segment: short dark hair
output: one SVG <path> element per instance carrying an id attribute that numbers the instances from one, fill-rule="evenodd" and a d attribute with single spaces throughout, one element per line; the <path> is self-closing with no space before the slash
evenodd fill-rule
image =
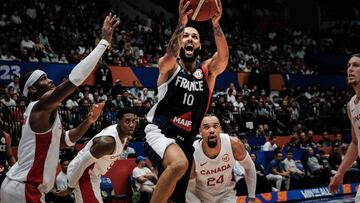
<path id="1" fill-rule="evenodd" d="M 349 58 L 356 57 L 360 58 L 360 53 L 356 53 L 350 56 L 352 57 Z"/>
<path id="2" fill-rule="evenodd" d="M 26 84 L 26 82 L 31 75 L 34 71 L 29 71 L 31 72 L 28 72 L 24 75 L 21 76 L 19 82 L 19 86 L 21 93 L 23 92 L 25 84 Z"/>
<path id="3" fill-rule="evenodd" d="M 123 107 L 125 108 L 121 108 L 117 113 L 117 118 L 120 119 L 124 116 L 124 115 L 129 113 L 137 115 L 136 114 L 136 113 L 134 109 L 130 107 Z"/>
<path id="4" fill-rule="evenodd" d="M 203 116 L 206 117 L 217 117 L 217 115 L 213 113 L 207 113 Z"/>
<path id="5" fill-rule="evenodd" d="M 63 157 L 62 159 L 61 157 L 60 164 L 62 164 L 66 161 L 69 161 L 70 163 L 70 159 L 66 157 Z"/>

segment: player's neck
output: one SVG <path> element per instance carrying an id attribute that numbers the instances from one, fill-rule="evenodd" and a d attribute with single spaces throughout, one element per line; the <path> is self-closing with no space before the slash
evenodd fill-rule
<path id="1" fill-rule="evenodd" d="M 195 61 L 191 63 L 186 63 L 182 60 L 180 60 L 180 65 L 188 72 L 193 73 L 195 70 L 196 61 Z"/>
<path id="2" fill-rule="evenodd" d="M 356 102 L 357 104 L 360 100 L 360 85 L 356 85 L 355 87 L 354 85 L 354 90 L 356 94 Z"/>
<path id="3" fill-rule="evenodd" d="M 221 144 L 222 143 L 218 142 L 216 147 L 212 148 L 210 148 L 207 144 L 203 143 L 204 146 L 203 147 L 204 154 L 211 159 L 215 159 L 219 154 L 221 150 Z"/>

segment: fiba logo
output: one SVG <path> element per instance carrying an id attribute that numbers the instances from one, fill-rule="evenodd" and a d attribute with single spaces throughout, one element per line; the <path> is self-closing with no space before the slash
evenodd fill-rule
<path id="1" fill-rule="evenodd" d="M 224 162 L 228 162 L 230 160 L 229 155 L 230 154 L 224 154 L 222 158 L 222 159 Z"/>
<path id="2" fill-rule="evenodd" d="M 202 79 L 203 78 L 203 74 L 201 69 L 197 69 L 193 74 L 194 77 L 198 79 Z"/>

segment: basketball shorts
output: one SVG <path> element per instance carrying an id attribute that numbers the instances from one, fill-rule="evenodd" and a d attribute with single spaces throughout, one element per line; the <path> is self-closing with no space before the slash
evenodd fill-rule
<path id="1" fill-rule="evenodd" d="M 181 179 L 178 181 L 174 191 L 170 199 L 174 202 L 185 203 L 185 196 L 189 178 L 191 170 L 191 165 L 193 161 L 193 157 L 194 149 L 192 145 L 183 142 L 179 139 L 171 138 L 177 135 L 168 135 L 163 131 L 156 125 L 152 124 L 148 124 L 145 129 L 146 136 L 146 140 L 144 144 L 144 150 L 147 155 L 152 162 L 157 168 L 159 178 L 164 170 L 163 164 L 162 163 L 165 151 L 168 146 L 172 144 L 177 144 L 182 150 L 186 156 L 188 161 L 189 165 L 188 169 Z"/>

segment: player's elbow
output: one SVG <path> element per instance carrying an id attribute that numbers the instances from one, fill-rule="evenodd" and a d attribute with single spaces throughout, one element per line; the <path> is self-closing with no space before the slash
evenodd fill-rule
<path id="1" fill-rule="evenodd" d="M 189 164 L 187 160 L 181 159 L 179 160 L 173 161 L 167 168 L 173 176 L 175 178 L 180 179 L 185 173 L 188 168 Z"/>

